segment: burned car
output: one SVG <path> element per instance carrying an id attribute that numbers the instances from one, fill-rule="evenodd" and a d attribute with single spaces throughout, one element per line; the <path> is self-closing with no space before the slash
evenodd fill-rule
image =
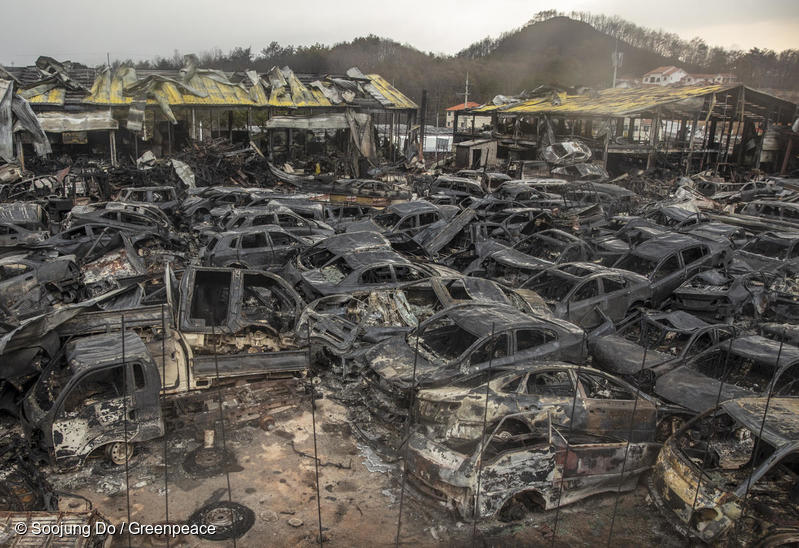
<path id="1" fill-rule="evenodd" d="M 283 205 L 269 205 L 269 206 L 239 209 L 235 208 L 230 210 L 219 219 L 219 225 L 223 231 L 241 230 L 268 225 L 276 225 L 291 233 L 307 236 L 314 235 L 331 235 L 335 233 L 334 229 L 325 223 L 320 221 L 303 217 Z"/>
<path id="2" fill-rule="evenodd" d="M 544 359 L 560 359 L 579 363 L 585 356 L 586 351 L 583 331 L 572 324 L 561 320 L 530 316 L 510 306 L 490 303 L 467 303 L 455 305 L 435 314 L 406 335 L 395 336 L 378 343 L 356 361 L 362 370 L 370 407 L 388 418 L 407 414 L 411 391 L 418 387 L 443 386 L 467 375 L 494 367 L 500 367 Z"/>
<path id="3" fill-rule="evenodd" d="M 774 273 L 785 271 L 789 274 L 799 273 L 799 232 L 765 232 L 753 239 L 734 254 L 733 259 L 733 265 L 739 265 L 743 268 L 747 268 L 758 271 Z"/>
<path id="4" fill-rule="evenodd" d="M 174 212 L 179 203 L 175 188 L 171 186 L 150 186 L 146 187 L 134 187 L 122 189 L 118 198 L 120 202 L 141 203 L 151 204 L 168 213 Z"/>
<path id="5" fill-rule="evenodd" d="M 427 227 L 439 223 L 443 223 L 456 215 L 459 210 L 456 206 L 437 206 L 425 201 L 416 201 L 396 204 L 388 207 L 370 219 L 349 225 L 345 231 L 350 232 L 372 231 L 382 233 L 393 242 L 395 238 L 403 236 L 411 238 Z"/>
<path id="6" fill-rule="evenodd" d="M 485 193 L 480 183 L 468 178 L 440 175 L 431 185 L 429 191 L 430 196 L 438 195 L 445 196 L 451 199 L 451 203 L 457 204 L 466 198 L 473 197 L 482 197 Z"/>
<path id="7" fill-rule="evenodd" d="M 113 202 L 107 203 L 73 207 L 64 224 L 67 229 L 86 224 L 101 224 L 120 231 L 134 232 L 149 231 L 165 235 L 169 234 L 173 228 L 171 220 L 157 207 L 147 204 Z"/>
<path id="8" fill-rule="evenodd" d="M 434 314 L 453 305 L 464 302 L 493 302 L 514 307 L 525 313 L 536 315 L 548 315 L 548 310 L 542 300 L 533 292 L 513 289 L 483 278 L 467 277 L 450 278 L 432 277 L 424 280 L 409 283 L 395 289 L 376 291 L 366 291 L 323 297 L 312 302 L 304 309 L 297 328 L 298 337 L 303 338 L 310 334 L 312 341 L 320 341 L 332 354 L 349 356 L 360 343 L 374 343 L 389 337 L 409 331 Z"/>
<path id="9" fill-rule="evenodd" d="M 498 515 L 501 520 L 522 519 L 530 510 L 547 510 L 572 503 L 598 493 L 634 490 L 640 476 L 654 465 L 661 444 L 650 442 L 629 443 L 621 438 L 597 435 L 554 425 L 548 419 L 548 428 L 534 428 L 525 414 L 507 415 L 497 423 L 489 425 L 488 435 L 478 441 L 467 443 L 448 441 L 441 442 L 414 432 L 408 441 L 409 446 L 407 468 L 414 486 L 427 495 L 443 503 L 452 503 L 464 519 L 479 519 Z M 482 480 L 478 495 L 478 475 Z"/>
<path id="10" fill-rule="evenodd" d="M 596 327 L 609 320 L 614 323 L 621 321 L 630 310 L 650 302 L 652 294 L 649 281 L 645 277 L 628 271 L 604 267 L 591 263 L 565 263 L 548 268 L 532 277 L 520 287 L 536 292 L 546 301 L 555 316 L 572 322 L 584 328 Z"/>
<path id="11" fill-rule="evenodd" d="M 741 398 L 728 401 L 706 411 L 685 425 L 664 444 L 651 475 L 650 492 L 656 504 L 678 531 L 691 539 L 713 544 L 729 542 L 748 546 L 787 546 L 796 543 L 799 538 L 799 506 L 796 501 L 799 491 L 799 398 Z"/>
<path id="12" fill-rule="evenodd" d="M 82 275 L 72 255 L 49 260 L 24 256 L 10 256 L 0 259 L 0 312 L 7 316 L 20 318 L 44 312 L 55 303 L 72 303 L 79 299 L 82 283 Z"/>
<path id="13" fill-rule="evenodd" d="M 665 234 L 640 243 L 614 264 L 615 268 L 627 270 L 648 277 L 652 286 L 652 303 L 658 305 L 671 296 L 671 292 L 696 273 L 701 270 L 723 265 L 730 261 L 729 251 L 731 244 L 726 247 L 713 245 L 707 242 L 690 236 L 679 234 Z"/>
<path id="14" fill-rule="evenodd" d="M 720 324 L 710 324 L 684 311 L 667 312 L 652 310 L 641 310 L 640 314 L 632 315 L 618 326 L 615 333 L 589 339 L 588 346 L 594 366 L 629 379 L 636 384 L 650 390 L 654 387 L 655 371 L 662 373 L 683 364 L 688 360 L 734 335 L 736 331 L 731 326 Z"/>
<path id="15" fill-rule="evenodd" d="M 729 339 L 719 343 L 689 360 L 683 365 L 672 369 L 658 377 L 654 389 L 655 394 L 672 402 L 698 412 L 713 406 L 717 401 L 724 401 L 735 398 L 767 395 L 771 393 L 777 396 L 799 396 L 799 348 L 756 335 L 748 335 Z"/>
<path id="16" fill-rule="evenodd" d="M 420 280 L 434 276 L 461 276 L 457 271 L 432 263 L 415 263 L 410 261 L 391 249 L 382 249 L 378 248 L 355 251 L 336 256 L 318 268 L 302 272 L 300 286 L 304 294 L 310 297 L 330 295 L 357 291 L 385 289 L 399 286 L 405 283 Z"/>
<path id="17" fill-rule="evenodd" d="M 575 164 L 589 161 L 592 155 L 591 150 L 586 144 L 579 141 L 564 141 L 544 147 L 540 154 L 541 158 L 550 164 L 558 166 Z"/>
<path id="18" fill-rule="evenodd" d="M 420 390 L 415 399 L 413 413 L 414 424 L 419 424 L 430 434 L 439 439 L 458 440 L 473 440 L 481 437 L 484 417 L 492 423 L 508 414 L 524 412 L 550 413 L 557 424 L 568 426 L 573 418 L 572 429 L 603 435 L 613 435 L 637 441 L 662 441 L 672 433 L 670 429 L 672 416 L 692 416 L 689 411 L 666 404 L 616 377 L 596 369 L 555 362 L 537 362 L 516 367 L 487 371 L 472 375 L 446 387 Z"/>
<path id="19" fill-rule="evenodd" d="M 346 231 L 347 226 L 360 221 L 364 218 L 372 216 L 379 212 L 376 208 L 369 206 L 353 204 L 338 205 L 334 204 L 329 204 L 324 207 L 324 221 L 338 233 Z"/>
<path id="20" fill-rule="evenodd" d="M 297 254 L 313 244 L 314 240 L 288 232 L 280 226 L 272 225 L 265 225 L 224 232 L 211 236 L 205 248 L 201 253 L 200 258 L 204 265 L 225 267 L 265 269 L 282 267 Z"/>
<path id="21" fill-rule="evenodd" d="M 687 311 L 701 317 L 712 319 L 731 320 L 740 316 L 759 317 L 765 312 L 769 300 L 768 289 L 768 282 L 762 272 L 749 272 L 737 274 L 717 269 L 713 269 L 698 273 L 675 290 L 673 294 L 673 307 Z"/>
<path id="22" fill-rule="evenodd" d="M 47 239 L 50 235 L 48 231 L 40 230 L 34 231 L 12 223 L 4 223 L 0 222 L 0 252 L 22 248 L 37 244 Z"/>

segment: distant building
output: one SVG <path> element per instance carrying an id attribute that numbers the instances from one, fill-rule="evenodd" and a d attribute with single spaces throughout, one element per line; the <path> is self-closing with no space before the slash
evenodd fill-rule
<path id="1" fill-rule="evenodd" d="M 688 73 L 682 69 L 674 66 L 663 66 L 655 69 L 645 74 L 642 79 L 642 83 L 646 85 L 659 85 L 663 86 L 672 84 L 689 85 L 733 84 L 738 83 L 737 75 L 730 73 Z M 628 86 L 617 85 L 617 87 L 632 87 Z"/>
<path id="2" fill-rule="evenodd" d="M 686 71 L 680 68 L 673 66 L 662 66 L 644 74 L 642 81 L 644 84 L 665 86 L 666 85 L 678 83 L 689 74 Z"/>
<path id="3" fill-rule="evenodd" d="M 471 101 L 467 103 L 463 103 L 450 107 L 446 109 L 446 127 L 452 129 L 456 111 L 460 112 L 458 120 L 458 129 L 466 130 L 472 128 L 472 116 L 460 111 L 470 108 L 481 106 L 477 103 Z M 474 120 L 474 126 L 476 130 L 491 124 L 491 116 L 476 116 Z"/>

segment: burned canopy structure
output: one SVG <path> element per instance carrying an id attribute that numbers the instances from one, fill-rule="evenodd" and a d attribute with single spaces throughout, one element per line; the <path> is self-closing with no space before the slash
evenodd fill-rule
<path id="1" fill-rule="evenodd" d="M 262 75 L 254 71 L 228 72 L 199 68 L 196 56 L 186 55 L 181 70 L 141 70 L 129 66 L 90 68 L 41 56 L 34 67 L 15 67 L 3 69 L 3 74 L 16 81 L 16 87 L 8 94 L 29 101 L 43 129 L 61 151 L 105 154 L 115 166 L 121 156 L 136 158 L 147 149 L 159 157 L 181 149 L 187 142 L 200 142 L 220 137 L 243 143 L 254 141 L 279 167 L 288 162 L 299 168 L 357 176 L 383 158 L 400 159 L 400 128 L 409 128 L 416 115 L 417 105 L 378 74 L 364 74 L 354 66 L 344 74 L 296 74 L 288 67 L 274 67 Z M 375 124 L 387 125 L 392 128 L 388 138 L 378 139 Z"/>
<path id="2" fill-rule="evenodd" d="M 468 110 L 460 116 L 492 116 L 494 134 L 498 137 L 499 158 L 531 160 L 543 155 L 546 147 L 565 142 L 578 142 L 589 148 L 594 160 L 607 168 L 617 168 L 623 163 L 649 168 L 657 166 L 679 167 L 688 173 L 735 164 L 757 167 L 762 165 L 772 171 L 779 171 L 791 151 L 786 150 L 790 138 L 782 137 L 796 117 L 796 104 L 742 85 L 703 85 L 677 87 L 651 86 L 589 90 L 579 93 L 548 87 L 514 97 L 498 96 L 490 103 Z M 472 139 L 470 132 L 459 139 Z"/>

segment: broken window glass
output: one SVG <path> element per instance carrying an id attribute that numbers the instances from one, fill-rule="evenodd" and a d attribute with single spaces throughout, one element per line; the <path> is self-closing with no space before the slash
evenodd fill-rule
<path id="1" fill-rule="evenodd" d="M 298 242 L 289 235 L 285 233 L 279 232 L 270 232 L 269 236 L 274 246 L 290 246 L 297 245 Z"/>
<path id="2" fill-rule="evenodd" d="M 626 289 L 627 284 L 626 280 L 622 278 L 606 278 L 608 277 L 602 279 L 604 293 L 612 293 Z"/>
<path id="3" fill-rule="evenodd" d="M 361 275 L 361 282 L 365 284 L 379 284 L 390 283 L 393 281 L 390 266 L 381 266 L 379 267 L 371 268 L 364 271 Z"/>
<path id="4" fill-rule="evenodd" d="M 680 267 L 678 259 L 676 255 L 672 255 L 661 264 L 657 269 L 653 276 L 653 281 L 657 281 L 662 279 L 678 271 Z"/>
<path id="5" fill-rule="evenodd" d="M 459 327 L 452 319 L 447 316 L 443 316 L 426 325 L 421 335 L 420 343 L 422 347 L 437 356 L 446 361 L 450 361 L 455 359 L 462 355 L 469 347 L 477 341 L 477 337 Z"/>
<path id="6" fill-rule="evenodd" d="M 81 407 L 122 397 L 124 390 L 124 371 L 121 365 L 89 373 L 72 388 L 63 403 L 63 413 L 68 414 L 74 413 Z"/>
<path id="7" fill-rule="evenodd" d="M 599 286 L 597 280 L 589 280 L 581 285 L 575 292 L 569 300 L 572 302 L 577 302 L 593 298 L 599 295 Z"/>
<path id="8" fill-rule="evenodd" d="M 241 236 L 241 248 L 244 249 L 264 248 L 269 246 L 267 241 L 265 233 L 253 233 Z"/>
<path id="9" fill-rule="evenodd" d="M 681 252 L 682 254 L 683 262 L 686 266 L 702 259 L 704 255 L 704 249 L 700 246 L 696 246 L 685 249 Z"/>
<path id="10" fill-rule="evenodd" d="M 226 271 L 196 271 L 194 283 L 191 294 L 190 315 L 191 320 L 203 320 L 206 326 L 214 325 L 219 326 L 225 323 L 228 315 L 230 289 L 232 274 Z"/>
<path id="11" fill-rule="evenodd" d="M 617 268 L 627 270 L 648 277 L 654 270 L 658 263 L 645 258 L 630 254 L 625 257 L 614 266 Z M 672 258 L 676 260 L 676 255 Z"/>
<path id="12" fill-rule="evenodd" d="M 145 377 L 143 369 L 142 364 L 137 362 L 132 364 L 133 371 L 134 385 L 137 391 L 145 387 L 146 383 Z"/>
<path id="13" fill-rule="evenodd" d="M 425 278 L 425 275 L 418 270 L 412 267 L 408 266 L 403 266 L 395 265 L 394 268 L 396 279 L 399 282 L 408 282 L 421 280 Z"/>
<path id="14" fill-rule="evenodd" d="M 474 365 L 477 364 L 487 363 L 492 360 L 495 360 L 507 357 L 508 338 L 507 334 L 502 334 L 491 340 L 487 341 L 473 351 L 470 357 L 470 364 Z"/>
<path id="15" fill-rule="evenodd" d="M 544 372 L 530 374 L 526 386 L 527 393 L 531 395 L 552 396 L 574 396 L 574 387 L 568 371 L 546 371 Z"/>
<path id="16" fill-rule="evenodd" d="M 634 392 L 604 376 L 583 372 L 579 372 L 579 378 L 588 399 L 634 400 L 635 396 Z"/>
<path id="17" fill-rule="evenodd" d="M 33 271 L 33 267 L 20 263 L 11 263 L 0 266 L 0 281 L 4 281 Z"/>
<path id="18" fill-rule="evenodd" d="M 537 348 L 547 343 L 555 340 L 555 334 L 549 331 L 538 329 L 521 329 L 516 331 L 516 342 L 517 352 L 522 352 L 531 349 Z"/>

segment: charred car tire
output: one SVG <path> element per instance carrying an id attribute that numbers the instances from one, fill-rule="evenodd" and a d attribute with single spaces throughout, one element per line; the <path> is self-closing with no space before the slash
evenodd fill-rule
<path id="1" fill-rule="evenodd" d="M 110 462 L 115 465 L 121 466 L 130 461 L 133 455 L 133 444 L 121 442 L 114 442 L 107 445 L 105 449 L 106 455 Z"/>
<path id="2" fill-rule="evenodd" d="M 197 534 L 202 539 L 215 541 L 239 538 L 245 534 L 253 525 L 255 521 L 255 514 L 250 508 L 238 503 L 222 501 L 203 506 L 190 516 L 188 521 L 189 525 L 215 525 L 214 533 Z"/>

